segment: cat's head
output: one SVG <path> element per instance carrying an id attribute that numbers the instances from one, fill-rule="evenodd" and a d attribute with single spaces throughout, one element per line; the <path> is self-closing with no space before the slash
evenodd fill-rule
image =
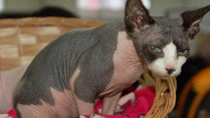
<path id="1" fill-rule="evenodd" d="M 183 12 L 180 19 L 172 19 L 161 17 L 151 17 L 146 9 L 142 4 L 141 0 L 128 0 L 126 4 L 125 16 L 125 20 L 126 30 L 128 34 L 132 39 L 134 43 L 135 47 L 140 58 L 142 58 L 148 66 L 148 69 L 158 76 L 165 78 L 176 76 L 181 72 L 181 68 L 184 63 L 189 55 L 189 40 L 193 39 L 195 35 L 199 32 L 200 28 L 199 27 L 200 22 L 203 17 L 210 9 L 210 5 L 206 7 L 196 10 Z"/>

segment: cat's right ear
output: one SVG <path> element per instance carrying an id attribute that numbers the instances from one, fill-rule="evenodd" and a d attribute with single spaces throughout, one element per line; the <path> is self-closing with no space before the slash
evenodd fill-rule
<path id="1" fill-rule="evenodd" d="M 191 39 L 193 39 L 196 34 L 200 31 L 200 23 L 205 14 L 210 11 L 210 5 L 207 6 L 196 10 L 190 11 L 186 11 L 181 14 L 182 21 L 182 23 L 183 21 L 182 26 L 184 30 L 187 34 L 187 36 Z"/>
<path id="2" fill-rule="evenodd" d="M 127 0 L 125 12 L 125 23 L 127 32 L 130 33 L 135 32 L 137 30 L 141 30 L 145 28 L 154 24 L 155 23 L 154 19 L 150 16 L 148 11 L 144 6 L 141 1 L 142 0 Z"/>

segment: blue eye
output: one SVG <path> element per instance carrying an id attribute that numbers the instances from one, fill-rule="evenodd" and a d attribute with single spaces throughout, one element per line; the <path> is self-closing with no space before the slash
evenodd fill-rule
<path id="1" fill-rule="evenodd" d="M 178 55 L 184 56 L 188 54 L 189 50 L 187 49 L 185 50 L 180 50 L 176 53 L 178 53 Z"/>
<path id="2" fill-rule="evenodd" d="M 161 51 L 161 49 L 153 45 L 148 45 L 148 48 L 150 52 L 155 53 L 160 53 Z"/>

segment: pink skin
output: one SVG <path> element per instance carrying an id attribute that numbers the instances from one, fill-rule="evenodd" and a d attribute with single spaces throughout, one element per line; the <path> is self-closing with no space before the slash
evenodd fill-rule
<path id="1" fill-rule="evenodd" d="M 4 114 L 2 114 L 8 112 L 12 107 L 12 95 L 15 88 L 17 84 L 20 80 L 22 77 L 28 66 L 29 65 L 23 65 L 21 66 L 20 66 L 11 70 L 3 71 L 0 72 L 0 113 L 3 115 L 0 115 L 0 118 L 4 118 L 7 116 Z"/>
<path id="2" fill-rule="evenodd" d="M 144 65 L 142 65 L 141 61 L 138 57 L 137 53 L 135 50 L 132 40 L 130 40 L 126 33 L 127 32 L 119 32 L 118 37 L 118 41 L 117 48 L 115 52 L 113 57 L 114 65 L 114 73 L 109 84 L 108 84 L 106 88 L 98 97 L 106 95 L 106 96 L 104 99 L 104 104 L 102 112 L 102 114 L 108 114 L 110 115 L 114 113 L 116 107 L 122 90 L 125 89 L 131 85 L 137 80 L 138 80 L 144 69 Z M 85 104 L 82 104 L 78 106 L 82 106 Z"/>

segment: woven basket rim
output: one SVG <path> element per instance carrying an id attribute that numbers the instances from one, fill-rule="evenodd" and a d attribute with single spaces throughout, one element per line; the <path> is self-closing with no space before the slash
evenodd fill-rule
<path id="1" fill-rule="evenodd" d="M 50 41 L 49 39 L 43 42 L 37 42 L 38 37 L 39 39 L 46 38 L 47 35 L 49 35 L 54 36 L 53 40 L 54 39 L 59 35 L 63 34 L 67 31 L 78 28 L 83 28 L 94 27 L 102 25 L 106 22 L 105 21 L 99 20 L 84 19 L 78 18 L 57 17 L 29 17 L 25 18 L 4 19 L 0 19 L 0 36 L 3 40 L 0 41 L 0 46 L 6 45 L 6 46 L 10 45 L 11 46 L 15 49 L 17 49 L 17 51 L 11 50 L 7 48 L 3 49 L 3 47 L 0 48 L 4 53 L 1 55 L 5 55 L 7 50 L 12 53 L 7 53 L 9 54 L 13 54 L 13 56 L 8 58 L 9 57 L 2 56 L 0 55 L 0 70 L 8 70 L 18 66 L 24 64 L 30 59 L 26 56 L 34 57 L 33 53 L 28 55 L 23 55 L 27 58 L 23 59 L 19 57 L 22 56 L 24 50 L 26 49 L 22 46 L 27 46 L 28 42 L 27 44 L 22 41 L 19 39 L 21 34 L 34 37 L 36 38 L 33 44 L 33 45 L 38 44 L 39 47 L 35 48 L 34 52 L 38 53 L 38 49 L 40 46 L 40 49 Z M 35 28 L 43 28 L 45 31 L 44 27 L 47 28 L 48 26 L 48 32 L 50 27 L 51 28 L 57 31 L 54 35 L 54 33 L 48 33 L 50 34 L 44 35 L 36 34 L 29 30 L 33 30 L 34 27 L 36 31 L 40 30 Z M 22 33 L 22 29 L 23 29 L 26 28 Z M 12 40 L 10 40 L 5 40 L 9 38 Z M 1 35 L 5 33 L 7 34 L 5 35 Z M 4 62 L 3 65 L 1 62 Z M 6 43 L 2 42 L 6 41 Z M 23 60 L 25 60 L 24 62 L 23 64 Z"/>
<path id="2" fill-rule="evenodd" d="M 81 27 L 82 24 L 82 27 L 89 27 L 93 25 L 91 24 L 101 24 L 101 25 L 105 23 L 105 21 L 101 20 L 95 20 L 87 19 L 75 18 L 59 17 L 29 17 L 25 18 L 9 19 L 1 19 L 0 22 L 0 27 L 13 27 L 30 26 L 52 26 L 50 25 L 57 26 L 68 26 L 77 27 Z M 71 23 L 74 22 L 74 24 Z"/>

